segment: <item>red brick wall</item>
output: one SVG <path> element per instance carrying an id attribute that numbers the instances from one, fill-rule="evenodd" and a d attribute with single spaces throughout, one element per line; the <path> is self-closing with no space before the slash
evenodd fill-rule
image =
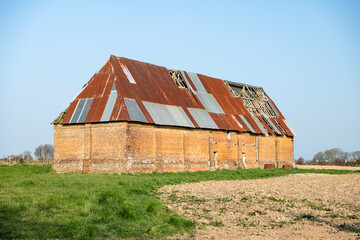
<path id="1" fill-rule="evenodd" d="M 156 129 L 157 143 L 157 161 L 159 166 L 158 171 L 185 171 L 184 160 L 185 155 L 184 152 L 184 131 L 176 129 L 168 129 L 168 131 L 162 131 L 162 129 Z"/>
<path id="2" fill-rule="evenodd" d="M 285 164 L 287 164 L 291 163 L 291 165 L 294 165 L 294 150 L 293 139 L 291 138 L 278 138 L 278 156 L 279 166 L 277 167 L 281 167 Z"/>
<path id="3" fill-rule="evenodd" d="M 126 124 L 110 123 L 105 124 L 94 124 L 90 125 L 92 134 L 91 140 L 90 142 L 90 138 L 88 146 L 92 148 L 87 151 L 91 152 L 91 157 L 87 158 L 91 161 L 91 168 L 90 172 L 104 172 L 119 171 L 123 172 L 126 171 Z"/>
<path id="4" fill-rule="evenodd" d="M 137 123 L 117 122 L 115 123 L 106 123 L 75 125 L 54 125 L 54 160 L 53 168 L 58 172 L 80 171 L 85 172 L 119 172 L 186 171 L 192 171 L 222 169 L 234 169 L 238 167 L 244 167 L 243 156 L 245 157 L 245 164 L 247 168 L 264 167 L 264 164 L 276 164 L 279 168 L 286 164 L 294 165 L 293 152 L 293 139 L 281 136 L 260 136 L 247 133 L 240 133 L 233 131 L 215 131 L 200 129 L 192 129 L 164 126 L 159 126 Z"/>
<path id="5" fill-rule="evenodd" d="M 147 125 L 135 124 L 129 123 L 127 129 L 127 148 L 127 172 L 140 172 L 142 171 L 147 172 L 156 171 L 156 141 L 155 128 L 151 125 Z"/>
<path id="6" fill-rule="evenodd" d="M 232 169 L 236 168 L 240 166 L 238 159 L 238 136 L 236 132 L 232 132 L 228 131 L 227 132 L 221 131 L 215 131 L 211 133 L 210 133 L 213 137 L 214 144 L 213 147 L 213 152 L 217 151 L 216 163 L 217 167 L 215 168 L 224 169 Z"/>
<path id="7" fill-rule="evenodd" d="M 77 171 L 80 172 L 82 171 L 82 164 L 84 156 L 84 125 L 77 125 L 67 126 L 56 125 L 54 128 L 54 161 L 53 168 L 58 172 L 68 171 L 75 172 Z"/>
<path id="8" fill-rule="evenodd" d="M 258 155 L 259 165 L 264 166 L 264 164 L 276 164 L 276 141 L 277 137 L 275 136 L 257 136 L 258 146 Z"/>
<path id="9" fill-rule="evenodd" d="M 257 136 L 247 133 L 243 133 L 242 135 L 240 132 L 238 136 L 239 138 L 240 149 L 239 154 L 239 158 L 242 164 L 242 158 L 244 154 L 246 167 L 250 168 L 254 168 L 259 167 L 258 160 L 257 162 L 256 144 L 256 140 Z"/>

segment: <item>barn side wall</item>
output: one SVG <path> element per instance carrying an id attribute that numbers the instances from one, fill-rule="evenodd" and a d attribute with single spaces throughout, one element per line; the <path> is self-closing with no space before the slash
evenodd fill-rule
<path id="1" fill-rule="evenodd" d="M 112 123 L 105 123 L 74 125 L 54 125 L 54 160 L 53 168 L 58 172 L 72 172 L 117 173 L 150 172 L 154 171 L 163 172 L 197 171 L 221 169 L 254 168 L 268 166 L 280 167 L 294 165 L 293 138 L 284 136 L 262 136 L 246 133 L 240 133 L 233 131 L 216 131 L 200 129 L 192 129 L 123 122 L 116 122 Z"/>

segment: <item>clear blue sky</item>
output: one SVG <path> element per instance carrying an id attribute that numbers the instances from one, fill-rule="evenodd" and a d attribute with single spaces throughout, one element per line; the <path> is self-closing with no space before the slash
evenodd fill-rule
<path id="1" fill-rule="evenodd" d="M 53 142 L 53 131 L 50 122 L 67 107 L 72 99 L 93 74 L 99 70 L 112 54 L 172 68 L 188 70 L 223 79 L 262 86 L 275 102 L 297 134 L 295 141 L 295 157 L 312 158 L 315 153 L 331 148 L 339 147 L 346 151 L 360 150 L 360 1 L 339 0 L 260 1 L 26 1 L 0 0 L 0 157 L 20 153 L 27 149 L 33 152 L 37 145 Z"/>

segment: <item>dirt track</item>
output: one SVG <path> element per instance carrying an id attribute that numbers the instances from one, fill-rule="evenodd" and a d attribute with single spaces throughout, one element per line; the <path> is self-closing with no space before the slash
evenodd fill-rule
<path id="1" fill-rule="evenodd" d="M 191 236 L 187 235 L 175 238 L 190 239 L 317 239 L 360 239 L 360 174 L 338 175 L 314 174 L 297 174 L 284 177 L 254 180 L 234 181 L 212 181 L 180 185 L 166 186 L 159 190 L 161 198 L 170 208 L 183 215 L 200 223 L 195 234 Z"/>

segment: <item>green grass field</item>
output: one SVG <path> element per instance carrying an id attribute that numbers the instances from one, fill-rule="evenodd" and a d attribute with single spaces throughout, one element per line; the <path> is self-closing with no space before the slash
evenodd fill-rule
<path id="1" fill-rule="evenodd" d="M 133 175 L 127 174 L 118 175 L 100 174 L 83 174 L 77 173 L 57 174 L 52 171 L 51 166 L 17 165 L 19 166 L 0 166 L 0 239 L 22 238 L 41 239 L 52 239 L 127 238 L 143 239 L 148 238 L 163 238 L 179 233 L 190 232 L 195 229 L 196 223 L 188 220 L 167 209 L 159 200 L 156 192 L 160 187 L 167 185 L 210 180 L 236 180 L 275 177 L 287 175 L 293 173 L 318 173 L 341 174 L 360 172 L 360 171 L 330 170 L 271 169 L 267 170 L 255 169 L 221 170 L 210 172 L 176 173 L 158 173 Z"/>

